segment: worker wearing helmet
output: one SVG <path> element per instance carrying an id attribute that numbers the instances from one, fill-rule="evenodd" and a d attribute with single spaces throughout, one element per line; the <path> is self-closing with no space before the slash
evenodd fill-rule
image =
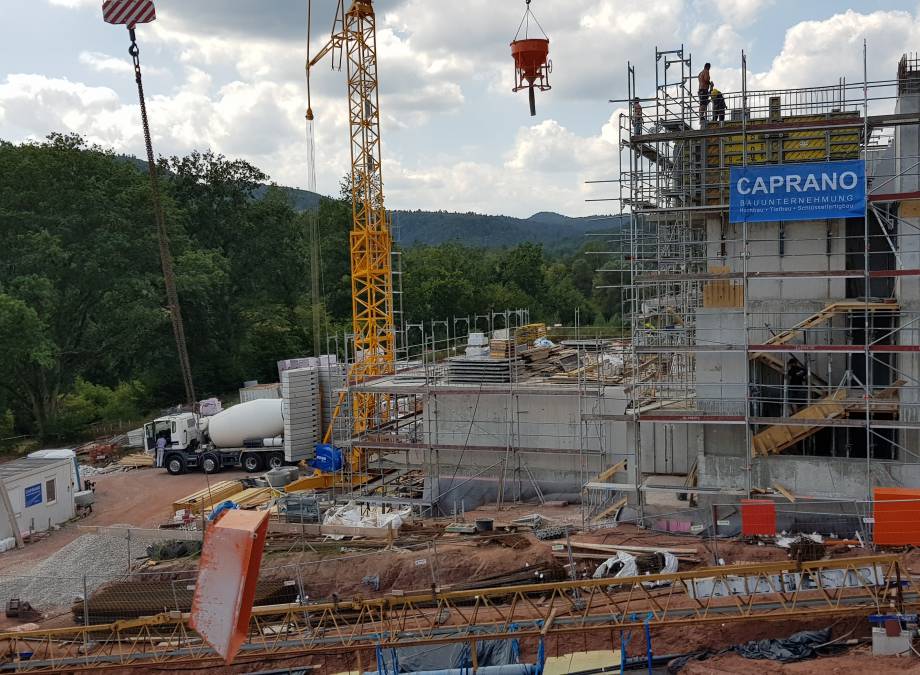
<path id="1" fill-rule="evenodd" d="M 726 106 L 724 96 L 720 90 L 713 85 L 711 94 L 713 109 L 713 114 L 712 121 L 723 123 L 725 119 Z"/>

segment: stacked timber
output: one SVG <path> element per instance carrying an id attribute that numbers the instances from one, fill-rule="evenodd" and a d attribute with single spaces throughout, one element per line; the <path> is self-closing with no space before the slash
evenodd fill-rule
<path id="1" fill-rule="evenodd" d="M 527 345 L 531 345 L 540 338 L 546 338 L 547 332 L 545 324 L 537 323 L 524 325 L 512 331 L 508 329 L 494 330 L 490 342 L 490 355 L 494 358 L 510 358 Z"/>
<path id="2" fill-rule="evenodd" d="M 154 464 L 154 456 L 144 452 L 140 452 L 124 456 L 118 460 L 117 465 L 121 467 L 130 468 L 152 467 Z"/>
<path id="3" fill-rule="evenodd" d="M 174 511 L 184 510 L 189 513 L 199 513 L 204 509 L 211 508 L 232 497 L 243 490 L 242 482 L 237 481 L 221 481 L 213 484 L 208 488 L 200 490 L 173 503 Z"/>

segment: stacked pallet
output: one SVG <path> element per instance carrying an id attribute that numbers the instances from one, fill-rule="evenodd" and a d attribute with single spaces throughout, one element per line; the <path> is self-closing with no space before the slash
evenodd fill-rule
<path id="1" fill-rule="evenodd" d="M 537 339 L 546 337 L 547 333 L 545 324 L 541 323 L 525 324 L 514 330 L 513 334 L 507 329 L 494 330 L 490 343 L 490 355 L 494 358 L 512 358 L 522 345 L 532 345 Z"/>
<path id="2" fill-rule="evenodd" d="M 334 421 L 335 425 L 335 432 L 333 438 L 340 438 L 350 433 L 348 428 L 350 397 L 346 396 L 340 399 L 340 394 L 346 387 L 346 365 L 337 362 L 335 355 L 323 355 L 318 358 L 319 389 L 321 401 L 321 433 L 324 434 L 329 425 Z M 338 416 L 333 420 L 334 412 L 337 405 L 341 405 Z"/>
<path id="3" fill-rule="evenodd" d="M 243 484 L 239 481 L 223 481 L 212 484 L 209 488 L 200 490 L 173 503 L 174 511 L 184 510 L 195 515 L 203 510 L 216 505 L 232 497 L 243 490 Z"/>
<path id="4" fill-rule="evenodd" d="M 520 359 L 494 358 L 485 359 L 481 358 L 453 357 L 447 360 L 449 381 L 459 383 L 503 383 L 519 379 L 523 371 L 523 363 Z"/>
<path id="5" fill-rule="evenodd" d="M 319 391 L 319 370 L 315 367 L 285 370 L 281 373 L 283 430 L 285 453 L 285 459 L 294 462 L 312 457 L 314 445 L 322 440 L 322 412 Z"/>

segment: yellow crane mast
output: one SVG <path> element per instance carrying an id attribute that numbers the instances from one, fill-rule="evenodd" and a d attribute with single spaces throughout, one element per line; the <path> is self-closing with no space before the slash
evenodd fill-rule
<path id="1" fill-rule="evenodd" d="M 346 63 L 351 167 L 352 228 L 350 232 L 350 252 L 355 360 L 349 372 L 349 382 L 356 383 L 393 372 L 395 357 L 395 336 L 393 312 L 392 250 L 391 231 L 384 204 L 381 158 L 380 118 L 377 67 L 375 11 L 371 0 L 353 0 L 345 11 L 344 0 L 340 0 L 330 40 L 306 65 L 308 85 L 308 125 L 314 117 L 309 101 L 310 70 L 327 55 L 332 54 L 333 67 Z M 352 397 L 353 432 L 356 436 L 364 432 L 378 420 L 385 420 L 389 414 L 387 403 L 379 394 L 357 393 Z M 352 470 L 357 470 L 363 462 L 361 450 L 352 451 Z"/>

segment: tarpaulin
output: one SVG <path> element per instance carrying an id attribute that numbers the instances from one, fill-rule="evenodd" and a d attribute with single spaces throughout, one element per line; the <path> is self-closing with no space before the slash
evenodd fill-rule
<path id="1" fill-rule="evenodd" d="M 715 651 L 703 651 L 681 656 L 670 661 L 667 668 L 669 673 L 679 673 L 689 661 L 700 661 L 723 654 L 734 652 L 745 658 L 752 659 L 762 659 L 788 663 L 805 660 L 846 648 L 840 645 L 827 645 L 831 640 L 831 628 L 812 631 L 802 631 L 782 639 L 768 639 L 752 641 L 732 648 Z"/>
<path id="2" fill-rule="evenodd" d="M 829 628 L 815 631 L 802 631 L 783 639 L 768 639 L 752 641 L 735 647 L 735 651 L 743 657 L 751 659 L 765 659 L 783 662 L 793 662 L 812 658 L 816 656 L 815 648 L 825 644 L 831 640 L 831 631 Z"/>
<path id="3" fill-rule="evenodd" d="M 381 650 L 383 664 L 388 673 L 420 673 L 472 667 L 471 647 L 469 643 L 455 643 L 443 645 L 408 647 Z M 477 662 L 480 669 L 487 667 L 514 666 L 518 661 L 518 644 L 516 640 L 486 640 L 476 640 Z"/>

